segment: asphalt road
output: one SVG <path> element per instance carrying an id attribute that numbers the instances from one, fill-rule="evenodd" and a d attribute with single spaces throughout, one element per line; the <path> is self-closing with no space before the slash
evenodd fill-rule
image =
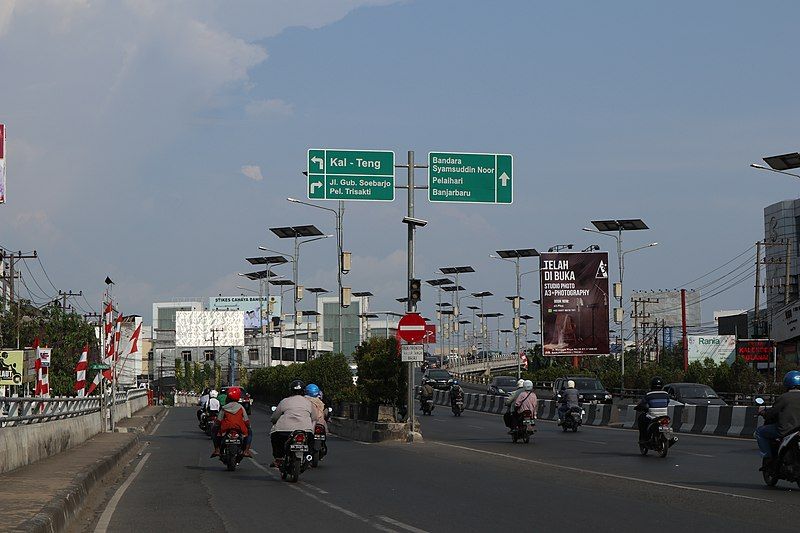
<path id="1" fill-rule="evenodd" d="M 564 434 L 553 424 L 542 421 L 532 444 L 512 444 L 498 415 L 469 412 L 457 419 L 438 405 L 432 417 L 422 418 L 423 444 L 387 443 L 371 445 L 331 438 L 330 453 L 319 468 L 305 472 L 297 485 L 281 481 L 276 471 L 266 466 L 270 461 L 266 413 L 254 411 L 256 459 L 245 461 L 235 473 L 227 472 L 218 460 L 209 458 L 211 444 L 197 428 L 193 409 L 173 408 L 151 438 L 143 454 L 144 461 L 118 502 L 97 511 L 109 518 L 107 531 L 211 531 L 274 530 L 280 527 L 343 531 L 494 531 L 505 529 L 579 528 L 595 532 L 640 530 L 645 527 L 691 531 L 741 531 L 758 528 L 779 531 L 797 531 L 788 518 L 800 511 L 800 490 L 781 482 L 775 490 L 764 487 L 757 471 L 758 458 L 752 441 L 682 435 L 667 459 L 639 456 L 634 431 L 583 427 L 577 434 Z"/>

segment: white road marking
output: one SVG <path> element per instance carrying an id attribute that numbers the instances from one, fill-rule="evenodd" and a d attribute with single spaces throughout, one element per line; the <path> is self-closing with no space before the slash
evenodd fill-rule
<path id="1" fill-rule="evenodd" d="M 99 519 L 95 529 L 95 533 L 105 533 L 118 504 L 127 489 L 135 479 L 150 456 L 152 454 L 146 453 L 129 477 L 116 491 L 106 507 Z"/>
<path id="2" fill-rule="evenodd" d="M 772 500 L 713 490 L 656 481 L 610 473 L 590 470 L 520 457 L 509 454 L 500 453 L 457 445 L 433 441 L 427 441 L 432 444 L 459 449 L 528 463 L 585 474 L 589 474 L 616 479 L 631 481 L 647 484 L 697 492 L 726 496 L 743 499 L 773 503 Z"/>
<path id="3" fill-rule="evenodd" d="M 161 424 L 166 418 L 169 414 L 170 410 L 167 410 L 162 418 L 151 431 L 150 435 L 156 434 L 155 433 L 160 426 Z"/>
<path id="4" fill-rule="evenodd" d="M 673 453 L 678 452 L 676 453 L 682 454 L 686 454 L 699 457 L 710 458 L 714 458 L 715 456 L 713 455 L 703 454 L 685 451 L 683 450 L 674 450 Z"/>
<path id="5" fill-rule="evenodd" d="M 421 529 L 409 525 L 386 516 L 377 516 L 377 518 L 383 521 L 405 530 L 410 531 L 414 533 L 429 533 L 425 530 Z"/>
<path id="6" fill-rule="evenodd" d="M 586 439 L 578 439 L 579 441 L 589 443 L 603 445 L 607 445 L 607 442 L 601 441 L 592 440 Z"/>
<path id="7" fill-rule="evenodd" d="M 369 519 L 317 496 L 295 484 L 287 483 L 285 485 L 292 489 L 297 491 L 317 501 L 322 504 L 347 516 L 365 523 L 379 530 L 397 533 L 396 530 L 385 527 Z M 265 472 L 273 478 L 280 479 L 280 475 L 251 458 L 251 462 L 258 468 Z"/>
<path id="8" fill-rule="evenodd" d="M 486 429 L 480 426 L 470 425 L 467 426 L 473 428 L 478 429 L 482 429 L 480 430 Z"/>

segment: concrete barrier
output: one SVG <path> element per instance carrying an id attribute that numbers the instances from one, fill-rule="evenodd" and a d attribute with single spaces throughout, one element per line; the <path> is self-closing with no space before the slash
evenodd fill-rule
<path id="1" fill-rule="evenodd" d="M 755 430 L 759 424 L 759 420 L 756 416 L 759 408 L 752 406 L 703 406 L 682 405 L 668 407 L 668 416 L 670 416 L 673 430 L 677 432 L 737 437 L 752 437 Z M 624 428 L 633 429 L 637 427 L 637 414 L 633 405 L 625 406 Z"/>
<path id="2" fill-rule="evenodd" d="M 104 426 L 103 419 L 99 411 L 78 416 L 56 420 L 0 428 L 0 464 L 0 474 L 27 465 L 77 446 L 102 431 Z M 118 396 L 115 418 L 116 421 L 128 418 L 134 413 L 147 405 L 146 391 L 140 393 Z M 119 403 L 119 398 L 126 400 Z"/>
<path id="3" fill-rule="evenodd" d="M 344 438 L 354 440 L 365 442 L 378 442 L 390 440 L 397 440 L 406 441 L 408 433 L 408 425 L 405 423 L 381 422 L 373 422 L 337 417 L 332 417 L 328 423 L 328 428 L 331 433 Z"/>
<path id="4" fill-rule="evenodd" d="M 174 398 L 174 407 L 187 407 L 196 406 L 199 399 L 199 395 L 192 393 L 175 393 Z"/>
<path id="5" fill-rule="evenodd" d="M 464 409 L 497 414 L 501 414 L 506 411 L 505 402 L 505 397 L 501 396 L 472 393 L 464 393 Z M 583 407 L 586 412 L 585 425 L 602 426 L 609 425 L 614 419 L 614 406 L 610 404 L 585 404 Z M 537 407 L 537 418 L 547 420 L 557 420 L 558 416 L 557 403 L 552 400 L 539 400 Z M 434 404 L 450 407 L 449 392 L 445 391 L 434 390 Z"/>

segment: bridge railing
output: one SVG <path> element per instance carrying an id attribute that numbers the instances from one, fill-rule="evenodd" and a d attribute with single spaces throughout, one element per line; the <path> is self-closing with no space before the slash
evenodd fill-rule
<path id="1" fill-rule="evenodd" d="M 101 410 L 101 396 L 91 396 L 82 398 L 70 397 L 38 398 L 10 397 L 0 397 L 0 427 L 11 427 L 76 417 L 95 413 Z M 115 404 L 119 405 L 147 397 L 147 391 L 143 389 L 132 389 L 128 391 L 120 391 L 115 394 Z"/>

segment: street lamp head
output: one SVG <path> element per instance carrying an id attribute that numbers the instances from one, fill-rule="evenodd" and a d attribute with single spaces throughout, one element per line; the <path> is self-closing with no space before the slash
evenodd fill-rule
<path id="1" fill-rule="evenodd" d="M 766 167 L 762 165 L 753 163 L 752 162 L 749 166 L 756 169 L 767 170 L 771 170 Z"/>
<path id="2" fill-rule="evenodd" d="M 403 217 L 402 222 L 409 225 L 423 227 L 427 225 L 428 221 L 421 219 L 410 217 Z"/>
<path id="3" fill-rule="evenodd" d="M 296 199 L 291 197 L 286 197 L 287 201 L 295 203 L 297 203 L 300 201 Z"/>
<path id="4" fill-rule="evenodd" d="M 647 245 L 650 247 L 656 246 L 660 243 L 656 242 L 654 242 Z"/>

